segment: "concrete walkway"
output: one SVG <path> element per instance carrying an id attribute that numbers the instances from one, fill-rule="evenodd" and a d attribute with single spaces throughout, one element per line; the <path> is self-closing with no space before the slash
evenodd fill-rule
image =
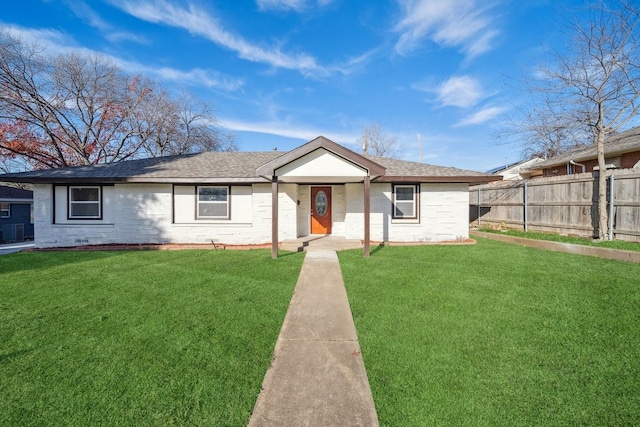
<path id="1" fill-rule="evenodd" d="M 264 379 L 261 393 L 258 398 L 248 425 L 252 427 L 273 426 L 378 426 L 377 417 L 336 252 L 328 250 L 315 250 L 307 252 L 297 284 L 276 345 L 274 357 Z"/>
<path id="2" fill-rule="evenodd" d="M 2 255 L 19 252 L 23 250 L 28 249 L 34 248 L 34 242 L 30 241 L 20 242 L 0 245 L 0 255 Z"/>

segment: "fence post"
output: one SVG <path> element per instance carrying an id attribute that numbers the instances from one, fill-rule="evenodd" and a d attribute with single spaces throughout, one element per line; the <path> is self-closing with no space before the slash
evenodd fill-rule
<path id="1" fill-rule="evenodd" d="M 528 233 L 528 181 L 527 182 L 525 179 L 523 188 L 524 208 L 524 231 Z"/>
<path id="2" fill-rule="evenodd" d="M 609 228 L 608 239 L 609 241 L 613 240 L 614 234 L 614 219 L 615 197 L 614 186 L 615 180 L 613 172 L 610 176 L 609 197 Z"/>
<path id="3" fill-rule="evenodd" d="M 481 198 L 480 200 L 481 194 L 481 187 L 479 184 L 478 188 L 477 203 L 477 223 L 478 229 L 480 228 L 480 224 L 481 206 Z"/>

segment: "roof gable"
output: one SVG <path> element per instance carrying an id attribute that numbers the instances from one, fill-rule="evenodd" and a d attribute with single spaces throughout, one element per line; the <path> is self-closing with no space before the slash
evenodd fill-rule
<path id="1" fill-rule="evenodd" d="M 367 175 L 374 176 L 380 176 L 385 174 L 385 168 L 371 160 L 352 151 L 324 137 L 320 136 L 311 141 L 256 169 L 257 174 L 265 177 L 280 176 L 286 176 L 297 169 L 298 173 L 304 169 L 317 173 L 316 168 L 324 163 L 333 166 L 335 170 L 326 170 L 327 174 L 314 176 L 358 176 L 363 177 Z M 366 173 L 360 175 L 356 170 Z M 340 175 L 344 171 L 348 175 Z"/>

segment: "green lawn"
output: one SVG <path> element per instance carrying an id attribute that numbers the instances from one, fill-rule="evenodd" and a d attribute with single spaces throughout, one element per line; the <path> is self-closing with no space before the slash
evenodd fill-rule
<path id="1" fill-rule="evenodd" d="M 0 257 L 0 426 L 174 425 L 241 426 L 246 423 L 260 389 L 303 259 L 302 254 L 291 254 L 272 261 L 269 251 L 208 251 L 59 252 L 13 254 Z"/>
<path id="2" fill-rule="evenodd" d="M 540 250 L 479 238 L 476 246 L 386 247 L 374 250 L 370 259 L 364 259 L 359 251 L 340 252 L 340 261 L 381 426 L 479 426 L 640 425 L 640 265 Z"/>

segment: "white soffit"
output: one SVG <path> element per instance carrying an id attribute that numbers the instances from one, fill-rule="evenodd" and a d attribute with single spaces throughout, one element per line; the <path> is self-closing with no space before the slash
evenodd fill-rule
<path id="1" fill-rule="evenodd" d="M 275 170 L 275 175 L 281 178 L 298 178 L 302 177 L 309 178 L 329 178 L 333 177 L 338 178 L 362 178 L 368 175 L 367 170 L 352 163 L 330 152 L 323 148 L 319 148 Z"/>

